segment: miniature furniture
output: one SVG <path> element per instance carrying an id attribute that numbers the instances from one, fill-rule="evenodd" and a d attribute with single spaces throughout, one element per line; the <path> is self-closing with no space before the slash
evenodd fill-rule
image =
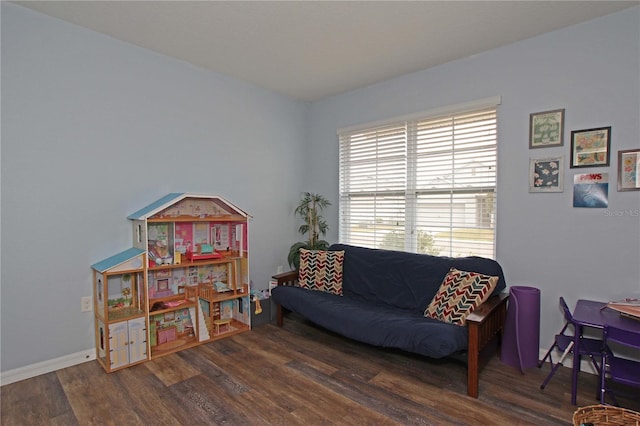
<path id="1" fill-rule="evenodd" d="M 97 358 L 105 370 L 109 372 L 207 342 L 250 330 L 250 305 L 248 253 L 248 214 L 219 196 L 182 193 L 172 193 L 128 216 L 133 226 L 133 247 L 93 265 Z"/>
<path id="2" fill-rule="evenodd" d="M 565 323 L 562 329 L 555 337 L 554 342 L 538 365 L 540 367 L 549 359 L 551 370 L 539 388 L 543 389 L 547 385 L 568 354 L 574 354 L 577 352 L 579 356 L 584 355 L 589 357 L 596 371 L 600 374 L 601 366 L 596 362 L 596 358 L 602 359 L 603 343 L 602 339 L 585 338 L 581 333 L 581 327 L 577 325 L 563 297 L 560 297 L 559 302 L 565 319 Z M 560 350 L 562 354 L 557 363 L 553 364 L 552 353 L 556 350 Z M 565 334 L 570 326 L 573 330 L 574 335 Z"/>
<path id="3" fill-rule="evenodd" d="M 215 335 L 219 335 L 221 331 L 219 327 L 226 326 L 226 331 L 230 331 L 231 325 L 231 319 L 227 318 L 228 319 L 217 319 L 213 321 L 213 322 L 215 328 L 215 332 L 214 333 Z"/>
<path id="4" fill-rule="evenodd" d="M 587 300 L 577 300 L 573 313 L 574 323 L 578 328 L 575 332 L 576 336 L 581 335 L 583 327 L 590 327 L 596 329 L 602 329 L 606 325 L 623 329 L 640 335 L 640 321 L 626 317 L 615 310 L 607 308 L 607 303 Z M 580 362 L 580 354 L 573 357 L 572 386 L 572 404 L 576 406 L 577 381 Z M 574 338 L 577 344 L 577 337 Z"/>
<path id="5" fill-rule="evenodd" d="M 624 329 L 609 325 L 604 325 L 603 332 L 604 349 L 603 353 L 604 359 L 604 366 L 600 372 L 600 403 L 605 405 L 607 393 L 615 405 L 618 405 L 613 389 L 609 386 L 610 382 L 616 382 L 631 387 L 640 388 L 640 357 L 640 331 L 636 331 Z M 627 356 L 632 353 L 636 355 L 636 359 L 629 359 L 618 356 L 608 349 L 610 342 L 625 348 L 629 351 Z M 636 398 L 640 397 L 640 391 L 635 391 Z"/>
<path id="6" fill-rule="evenodd" d="M 467 387 L 468 396 L 477 397 L 480 353 L 494 337 L 500 338 L 506 313 L 506 303 L 508 295 L 502 292 L 506 286 L 503 273 L 499 264 L 493 260 L 476 257 L 462 258 L 452 258 L 352 246 L 334 243 L 328 250 L 337 252 L 344 251 L 342 271 L 335 271 L 340 276 L 342 295 L 297 286 L 300 273 L 294 271 L 273 276 L 278 286 L 272 289 L 271 298 L 276 304 L 278 326 L 283 324 L 283 309 L 290 310 L 327 329 L 353 339 L 373 345 L 397 348 L 433 358 L 439 358 L 466 352 L 468 368 Z M 434 298 L 452 267 L 497 277 L 497 284 L 493 293 L 494 297 L 489 297 L 468 316 L 464 326 L 425 317 L 425 309 Z"/>

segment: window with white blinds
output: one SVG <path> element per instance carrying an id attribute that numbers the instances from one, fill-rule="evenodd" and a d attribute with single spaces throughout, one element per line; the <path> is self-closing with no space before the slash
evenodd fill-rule
<path id="1" fill-rule="evenodd" d="M 355 129 L 339 130 L 340 155 L 339 236 L 341 243 L 454 257 L 472 255 L 495 258 L 496 193 L 497 109 L 494 105 L 470 111 L 402 120 Z"/>

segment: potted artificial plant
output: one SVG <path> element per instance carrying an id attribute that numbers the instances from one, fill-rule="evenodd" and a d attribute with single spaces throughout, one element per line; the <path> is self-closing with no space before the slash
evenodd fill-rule
<path id="1" fill-rule="evenodd" d="M 328 242 L 320 239 L 320 235 L 324 236 L 329 227 L 320 214 L 323 209 L 331 204 L 323 195 L 305 192 L 294 212 L 305 222 L 299 228 L 299 232 L 309 238 L 305 241 L 297 242 L 291 246 L 288 257 L 288 264 L 298 270 L 300 259 L 300 248 L 311 250 L 326 250 L 329 246 Z"/>

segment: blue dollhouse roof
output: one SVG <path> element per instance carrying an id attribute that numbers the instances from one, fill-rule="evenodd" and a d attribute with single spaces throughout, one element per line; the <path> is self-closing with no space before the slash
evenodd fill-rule
<path id="1" fill-rule="evenodd" d="M 170 207 L 186 198 L 194 198 L 216 200 L 232 210 L 237 214 L 246 217 L 250 216 L 248 214 L 236 206 L 219 196 L 215 195 L 208 195 L 185 193 L 170 193 L 145 207 L 129 215 L 127 218 L 133 220 L 145 220 L 161 211 Z"/>
<path id="2" fill-rule="evenodd" d="M 128 219 L 139 220 L 146 219 L 146 218 L 184 198 L 185 193 L 170 193 L 156 201 L 141 209 L 133 213 L 127 217 Z"/>
<path id="3" fill-rule="evenodd" d="M 145 253 L 145 251 L 141 249 L 135 248 L 131 248 L 105 259 L 90 266 L 97 271 L 102 273 L 126 262 L 130 260 L 135 257 Z"/>

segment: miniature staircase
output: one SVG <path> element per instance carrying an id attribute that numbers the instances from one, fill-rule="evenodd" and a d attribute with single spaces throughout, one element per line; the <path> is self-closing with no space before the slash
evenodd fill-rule
<path id="1" fill-rule="evenodd" d="M 205 341 L 210 339 L 209 331 L 206 326 L 206 321 L 202 310 L 200 306 L 197 307 L 198 319 L 198 339 L 200 342 Z M 190 315 L 195 318 L 195 313 L 196 307 L 190 307 Z"/>

